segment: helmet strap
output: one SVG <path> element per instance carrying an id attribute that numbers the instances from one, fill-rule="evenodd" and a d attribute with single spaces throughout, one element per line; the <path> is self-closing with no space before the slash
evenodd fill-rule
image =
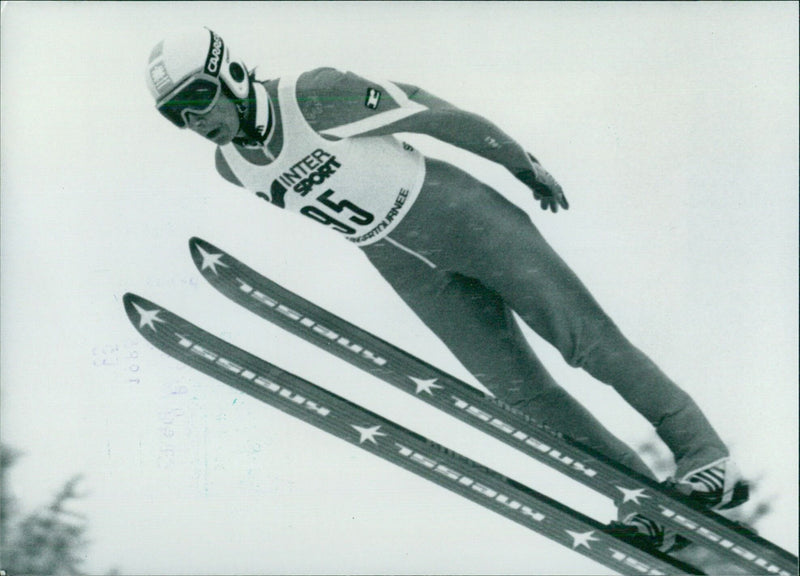
<path id="1" fill-rule="evenodd" d="M 249 147 L 262 147 L 270 141 L 274 132 L 275 122 L 273 104 L 268 92 L 261 85 L 261 97 L 255 93 L 256 89 L 252 83 L 247 100 L 236 101 L 237 109 L 239 113 L 242 136 L 234 139 L 235 143 Z M 263 111 L 259 111 L 259 106 L 263 106 Z M 265 100 L 262 105 L 261 99 Z"/>

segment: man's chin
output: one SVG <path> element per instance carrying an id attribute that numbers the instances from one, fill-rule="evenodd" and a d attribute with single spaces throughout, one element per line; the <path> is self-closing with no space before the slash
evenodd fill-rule
<path id="1" fill-rule="evenodd" d="M 215 129 L 205 135 L 206 138 L 216 144 L 221 146 L 229 144 L 233 139 L 229 132 L 223 128 L 218 128 L 220 129 Z"/>

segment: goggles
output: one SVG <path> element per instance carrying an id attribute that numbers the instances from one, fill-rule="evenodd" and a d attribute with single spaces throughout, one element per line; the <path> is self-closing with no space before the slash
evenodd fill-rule
<path id="1" fill-rule="evenodd" d="M 175 125 L 184 129 L 188 123 L 186 113 L 191 112 L 195 114 L 205 114 L 215 105 L 221 92 L 221 85 L 218 78 L 202 73 L 188 78 L 161 101 L 157 105 L 158 111 Z"/>

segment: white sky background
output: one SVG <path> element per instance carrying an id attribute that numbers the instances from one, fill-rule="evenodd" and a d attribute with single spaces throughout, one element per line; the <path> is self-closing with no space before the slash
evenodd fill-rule
<path id="1" fill-rule="evenodd" d="M 190 370 L 139 338 L 122 310 L 121 294 L 135 292 L 258 354 L 607 522 L 610 505 L 533 461 L 256 318 L 207 286 L 191 263 L 186 240 L 201 235 L 296 292 L 473 383 L 471 378 L 379 278 L 356 249 L 310 221 L 275 209 L 220 180 L 213 167 L 213 146 L 192 134 L 176 130 L 155 111 L 144 83 L 144 65 L 151 46 L 178 25 L 209 25 L 264 79 L 328 64 L 373 77 L 409 82 L 494 121 L 531 150 L 563 185 L 573 208 L 557 215 L 541 213 L 525 188 L 497 166 L 421 137 L 408 138 L 424 150 L 464 165 L 523 207 L 631 339 L 691 393 L 729 443 L 746 475 L 759 479 L 759 495 L 772 498 L 774 513 L 759 526 L 763 536 L 797 553 L 798 8 L 796 3 L 603 4 L 110 3 L 3 3 L 2 31 L 2 441 L 27 453 L 10 475 L 11 486 L 26 507 L 46 501 L 71 474 L 84 473 L 92 543 L 85 568 L 97 574 L 113 566 L 132 574 L 277 573 L 608 573 L 606 569 L 459 497 Z M 534 337 L 534 345 L 558 379 L 630 444 L 649 439 L 648 425 L 608 389 L 572 368 Z"/>

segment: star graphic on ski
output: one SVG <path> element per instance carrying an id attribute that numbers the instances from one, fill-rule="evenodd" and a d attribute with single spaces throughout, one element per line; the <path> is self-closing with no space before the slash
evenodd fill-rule
<path id="1" fill-rule="evenodd" d="M 377 445 L 376 437 L 382 436 L 386 436 L 386 434 L 379 431 L 381 425 L 377 425 L 372 427 L 364 427 L 353 425 L 350 426 L 355 429 L 359 432 L 360 436 L 359 443 L 362 444 L 366 441 L 369 441 Z"/>
<path id="2" fill-rule="evenodd" d="M 159 322 L 163 323 L 166 322 L 157 316 L 160 311 L 159 309 L 150 310 L 146 310 L 134 302 L 133 305 L 139 314 L 140 316 L 139 328 L 146 326 L 150 327 L 153 331 L 157 331 L 154 322 Z"/>
<path id="3" fill-rule="evenodd" d="M 627 489 L 620 486 L 615 487 L 623 493 L 623 503 L 632 502 L 638 505 L 642 505 L 638 498 L 651 498 L 643 492 L 646 490 L 642 488 L 636 489 Z"/>
<path id="4" fill-rule="evenodd" d="M 588 549 L 591 549 L 590 542 L 599 541 L 599 538 L 593 538 L 594 530 L 589 531 L 584 533 L 574 532 L 570 530 L 565 531 L 572 537 L 573 541 L 572 548 L 575 549 L 580 546 L 584 546 Z"/>
<path id="5" fill-rule="evenodd" d="M 433 389 L 439 388 L 440 389 L 445 387 L 435 384 L 437 378 L 430 379 L 426 380 L 413 377 L 409 376 L 409 377 L 416 385 L 416 394 L 420 394 L 423 391 L 432 396 L 433 396 Z"/>
<path id="6" fill-rule="evenodd" d="M 215 274 L 219 274 L 216 268 L 217 265 L 225 267 L 229 267 L 225 263 L 221 262 L 222 253 L 212 254 L 202 249 L 202 247 L 196 246 L 202 258 L 201 272 L 210 268 Z"/>

